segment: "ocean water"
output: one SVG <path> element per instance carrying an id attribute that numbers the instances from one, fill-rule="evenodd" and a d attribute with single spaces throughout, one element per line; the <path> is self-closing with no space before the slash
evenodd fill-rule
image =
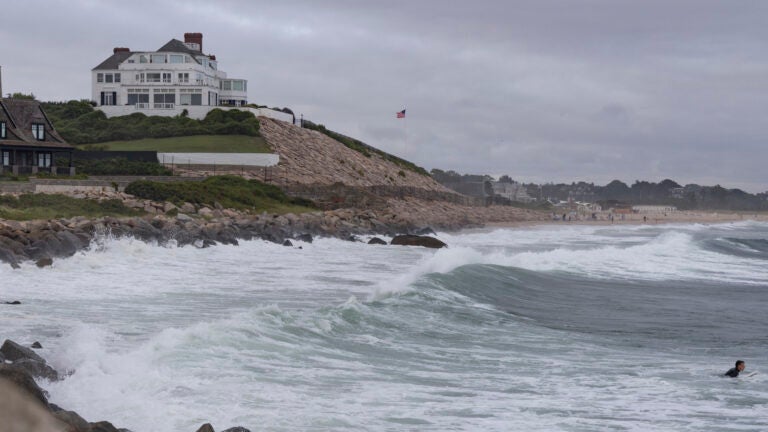
<path id="1" fill-rule="evenodd" d="M 193 431 L 205 421 L 219 430 L 240 424 L 252 430 L 479 431 L 768 431 L 768 223 L 743 222 L 723 225 L 615 226 L 549 226 L 439 234 L 451 247 L 441 250 L 360 244 L 324 238 L 295 249 L 258 241 L 205 249 L 164 247 L 128 240 L 98 239 L 89 250 L 42 270 L 28 264 L 17 270 L 0 266 L 0 300 L 21 300 L 24 305 L 1 307 L 0 336 L 24 343 L 42 342 L 42 354 L 58 369 L 72 373 L 63 381 L 45 384 L 52 401 L 93 421 L 105 419 L 134 431 Z M 754 377 L 733 379 L 720 377 L 738 359 L 745 360 Z"/>

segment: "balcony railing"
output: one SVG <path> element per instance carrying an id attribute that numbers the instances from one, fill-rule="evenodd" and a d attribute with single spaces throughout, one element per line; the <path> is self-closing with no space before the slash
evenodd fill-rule
<path id="1" fill-rule="evenodd" d="M 153 106 L 154 109 L 173 109 L 175 108 L 175 104 L 173 103 L 154 103 Z"/>
<path id="2" fill-rule="evenodd" d="M 136 109 L 148 109 L 150 108 L 150 104 L 148 103 L 136 103 L 135 106 Z"/>

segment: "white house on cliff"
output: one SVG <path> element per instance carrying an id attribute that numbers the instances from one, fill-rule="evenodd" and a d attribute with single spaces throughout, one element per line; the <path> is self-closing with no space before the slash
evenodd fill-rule
<path id="1" fill-rule="evenodd" d="M 113 54 L 92 70 L 92 100 L 108 117 L 128 115 L 139 111 L 147 115 L 176 116 L 186 109 L 191 118 L 203 118 L 213 108 L 242 107 L 248 103 L 247 80 L 230 78 L 220 69 L 216 56 L 203 53 L 203 35 L 199 33 L 184 33 L 184 42 L 173 39 L 155 51 L 132 51 L 128 48 L 114 48 Z M 286 121 L 292 121 L 291 115 L 276 111 L 247 109 L 258 115 L 264 115 Z"/>

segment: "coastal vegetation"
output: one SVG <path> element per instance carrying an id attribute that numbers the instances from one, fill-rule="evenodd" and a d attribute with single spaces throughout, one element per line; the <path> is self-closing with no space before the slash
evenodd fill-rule
<path id="1" fill-rule="evenodd" d="M 284 213 L 289 212 L 298 213 L 315 210 L 314 204 L 307 199 L 289 197 L 280 188 L 254 180 L 247 180 L 241 177 L 229 175 L 210 177 L 200 182 L 185 182 L 163 183 L 142 180 L 130 183 L 124 191 L 139 198 L 157 201 L 165 201 L 180 205 L 188 203 L 213 207 L 217 206 L 241 210 L 264 211 L 276 213 Z"/>
<path id="2" fill-rule="evenodd" d="M 194 136 L 159 138 L 147 138 L 136 140 L 130 140 L 112 141 L 95 144 L 83 145 L 79 147 L 84 150 L 131 151 L 186 152 L 193 153 L 197 152 L 224 153 L 269 153 L 273 151 L 261 136 L 234 135 L 198 135 Z"/>
<path id="3" fill-rule="evenodd" d="M 139 175 L 162 176 L 168 176 L 173 175 L 172 170 L 157 162 L 133 161 L 122 158 L 111 158 L 113 159 L 93 160 L 75 160 L 73 163 L 77 173 L 85 175 Z"/>
<path id="4" fill-rule="evenodd" d="M 58 218 L 69 218 L 77 216 L 91 217 L 112 216 L 137 216 L 143 212 L 126 207 L 121 200 L 116 199 L 100 200 L 80 199 L 58 194 L 22 194 L 17 197 L 9 195 L 0 195 L 0 219 L 19 220 L 33 220 L 40 219 L 44 220 Z"/>
<path id="5" fill-rule="evenodd" d="M 45 111 L 62 137 L 71 144 L 86 144 L 116 141 L 137 140 L 147 138 L 159 138 L 204 135 L 232 135 L 259 136 L 259 122 L 253 114 L 247 111 L 214 109 L 202 120 L 191 119 L 185 114 L 173 117 L 149 116 L 139 112 L 124 116 L 108 118 L 102 111 L 95 110 L 89 101 L 83 100 L 58 103 L 42 103 Z"/>
<path id="6" fill-rule="evenodd" d="M 316 124 L 307 120 L 303 120 L 303 128 L 317 131 L 341 143 L 347 147 L 360 153 L 367 157 L 370 157 L 375 154 L 383 159 L 393 163 L 404 169 L 426 176 L 431 176 L 425 169 L 411 162 L 380 150 L 361 141 L 328 129 L 323 124 Z"/>

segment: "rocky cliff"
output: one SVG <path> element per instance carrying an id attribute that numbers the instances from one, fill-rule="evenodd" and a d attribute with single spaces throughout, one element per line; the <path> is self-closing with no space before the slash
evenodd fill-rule
<path id="1" fill-rule="evenodd" d="M 411 187 L 444 192 L 452 192 L 429 177 L 407 170 L 387 160 L 376 154 L 372 154 L 368 157 L 319 132 L 294 126 L 287 123 L 267 118 L 260 117 L 261 133 L 267 142 L 280 156 L 280 167 L 275 179 L 278 183 L 289 184 L 309 184 L 318 185 L 340 183 L 350 186 L 370 186 L 385 185 Z"/>

